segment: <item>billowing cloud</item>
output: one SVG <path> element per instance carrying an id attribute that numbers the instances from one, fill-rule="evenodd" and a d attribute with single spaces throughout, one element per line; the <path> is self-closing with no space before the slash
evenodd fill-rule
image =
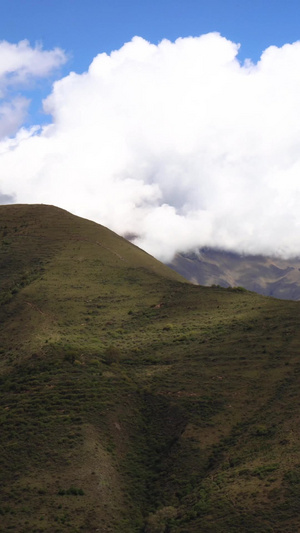
<path id="1" fill-rule="evenodd" d="M 238 59 L 239 46 L 215 33 L 199 37 L 179 39 L 174 43 L 164 40 L 157 46 L 137 37 L 109 55 L 99 53 L 85 74 L 72 73 L 54 84 L 52 92 L 44 103 L 45 111 L 52 115 L 52 123 L 42 128 L 20 129 L 15 137 L 0 142 L 0 174 L 2 192 L 16 197 L 17 202 L 43 203 L 54 204 L 101 223 L 121 234 L 136 235 L 135 243 L 162 260 L 170 260 L 175 251 L 185 251 L 204 246 L 216 247 L 247 253 L 279 254 L 285 256 L 300 255 L 300 41 L 278 48 L 273 46 L 264 51 L 257 65 L 247 61 L 242 65 Z"/>
<path id="2" fill-rule="evenodd" d="M 43 50 L 39 44 L 32 48 L 27 40 L 23 40 L 16 44 L 9 43 L 6 41 L 0 41 L 0 139 L 14 134 L 22 124 L 26 116 L 29 103 L 29 99 L 14 93 L 31 82 L 39 78 L 47 77 L 52 71 L 60 66 L 66 61 L 66 57 L 63 51 L 57 48 L 49 51 Z"/>

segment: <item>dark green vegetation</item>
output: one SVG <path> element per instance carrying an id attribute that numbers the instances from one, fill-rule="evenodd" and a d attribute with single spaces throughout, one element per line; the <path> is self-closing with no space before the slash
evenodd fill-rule
<path id="1" fill-rule="evenodd" d="M 56 208 L 44 206 L 0 206 L 1 337 L 0 382 L 1 395 L 0 528 L 1 533 L 73 532 L 158 533 L 296 532 L 300 531 L 300 432 L 299 419 L 300 389 L 300 362 L 299 303 L 265 298 L 241 289 L 205 288 L 188 284 L 166 267 L 106 229 Z"/>

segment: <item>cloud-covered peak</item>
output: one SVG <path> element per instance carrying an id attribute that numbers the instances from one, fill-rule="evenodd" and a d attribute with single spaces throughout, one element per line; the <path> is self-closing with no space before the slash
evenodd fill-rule
<path id="1" fill-rule="evenodd" d="M 239 46 L 216 33 L 203 36 L 177 39 L 174 43 L 164 40 L 156 46 L 138 36 L 110 55 L 100 54 L 94 58 L 87 72 L 80 75 L 73 73 L 55 83 L 52 92 L 44 102 L 45 110 L 52 115 L 52 123 L 39 131 L 20 130 L 16 137 L 0 144 L 1 189 L 4 195 L 15 195 L 18 202 L 51 203 L 97 221 L 122 234 L 139 235 L 134 242 L 162 260 L 170 260 L 174 253 L 204 246 L 217 247 L 240 252 L 291 255 L 300 255 L 300 187 L 299 183 L 300 159 L 300 90 L 300 43 L 267 48 L 256 65 L 247 60 L 243 65 L 238 60 Z"/>

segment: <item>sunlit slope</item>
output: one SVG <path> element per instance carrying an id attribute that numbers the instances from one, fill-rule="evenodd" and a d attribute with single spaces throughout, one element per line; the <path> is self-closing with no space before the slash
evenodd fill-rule
<path id="1" fill-rule="evenodd" d="M 18 274 L 25 268 L 33 270 L 51 259 L 62 262 L 67 256 L 70 261 L 78 262 L 96 260 L 107 270 L 111 267 L 122 269 L 131 268 L 144 268 L 171 279 L 181 279 L 178 275 L 172 274 L 171 270 L 146 253 L 111 231 L 100 225 L 74 215 L 56 207 L 43 205 L 1 205 L 0 209 L 1 253 L 1 279 L 4 284 L 14 278 L 18 282 Z"/>
<path id="2" fill-rule="evenodd" d="M 10 314 L 5 307 L 5 318 L 12 328 L 12 339 L 9 344 L 17 345 L 21 351 L 28 341 L 30 348 L 39 349 L 46 340 L 59 339 L 62 331 L 64 336 L 66 332 L 62 327 L 62 321 L 67 323 L 72 332 L 91 321 L 86 315 L 93 312 L 88 310 L 97 304 L 97 314 L 103 319 L 114 319 L 115 309 L 119 312 L 129 312 L 132 298 L 135 302 L 141 294 L 143 298 L 149 298 L 149 303 L 160 297 L 156 292 L 157 283 L 162 279 L 178 280 L 183 279 L 161 263 L 106 228 L 87 220 L 75 216 L 61 209 L 52 206 L 34 205 L 13 205 L 0 207 L 0 230 L 2 234 L 0 272 L 1 278 L 1 301 L 9 304 Z M 16 319 L 18 323 L 18 334 L 14 333 Z M 155 296 L 150 297 L 152 284 Z"/>
<path id="3" fill-rule="evenodd" d="M 300 330 L 299 303 L 266 298 L 241 290 L 199 287 L 183 282 L 177 275 L 143 252 L 102 227 L 53 207 L 41 206 L 1 206 L 1 333 L 0 532 L 114 532 L 119 533 L 196 532 L 297 532 L 300 528 L 300 452 L 299 415 L 300 393 Z"/>

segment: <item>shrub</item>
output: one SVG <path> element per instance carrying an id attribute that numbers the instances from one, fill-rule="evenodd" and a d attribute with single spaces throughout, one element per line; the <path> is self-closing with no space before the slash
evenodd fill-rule
<path id="1" fill-rule="evenodd" d="M 79 488 L 79 489 L 75 487 L 72 486 L 68 489 L 59 489 L 58 494 L 58 495 L 62 496 L 67 495 L 77 496 L 80 495 L 80 496 L 84 495 L 84 493 L 83 489 Z"/>
<path id="2" fill-rule="evenodd" d="M 170 520 L 176 518 L 177 514 L 177 510 L 172 506 L 168 506 L 163 508 L 152 514 L 148 517 L 145 529 L 145 533 L 165 533 L 170 522 Z"/>
<path id="3" fill-rule="evenodd" d="M 111 345 L 106 350 L 104 354 L 104 357 L 103 362 L 108 365 L 110 365 L 114 363 L 118 363 L 120 361 L 121 353 L 118 347 Z"/>
<path id="4" fill-rule="evenodd" d="M 173 330 L 173 326 L 174 328 L 173 324 L 166 324 L 163 328 L 164 331 L 168 331 Z"/>

